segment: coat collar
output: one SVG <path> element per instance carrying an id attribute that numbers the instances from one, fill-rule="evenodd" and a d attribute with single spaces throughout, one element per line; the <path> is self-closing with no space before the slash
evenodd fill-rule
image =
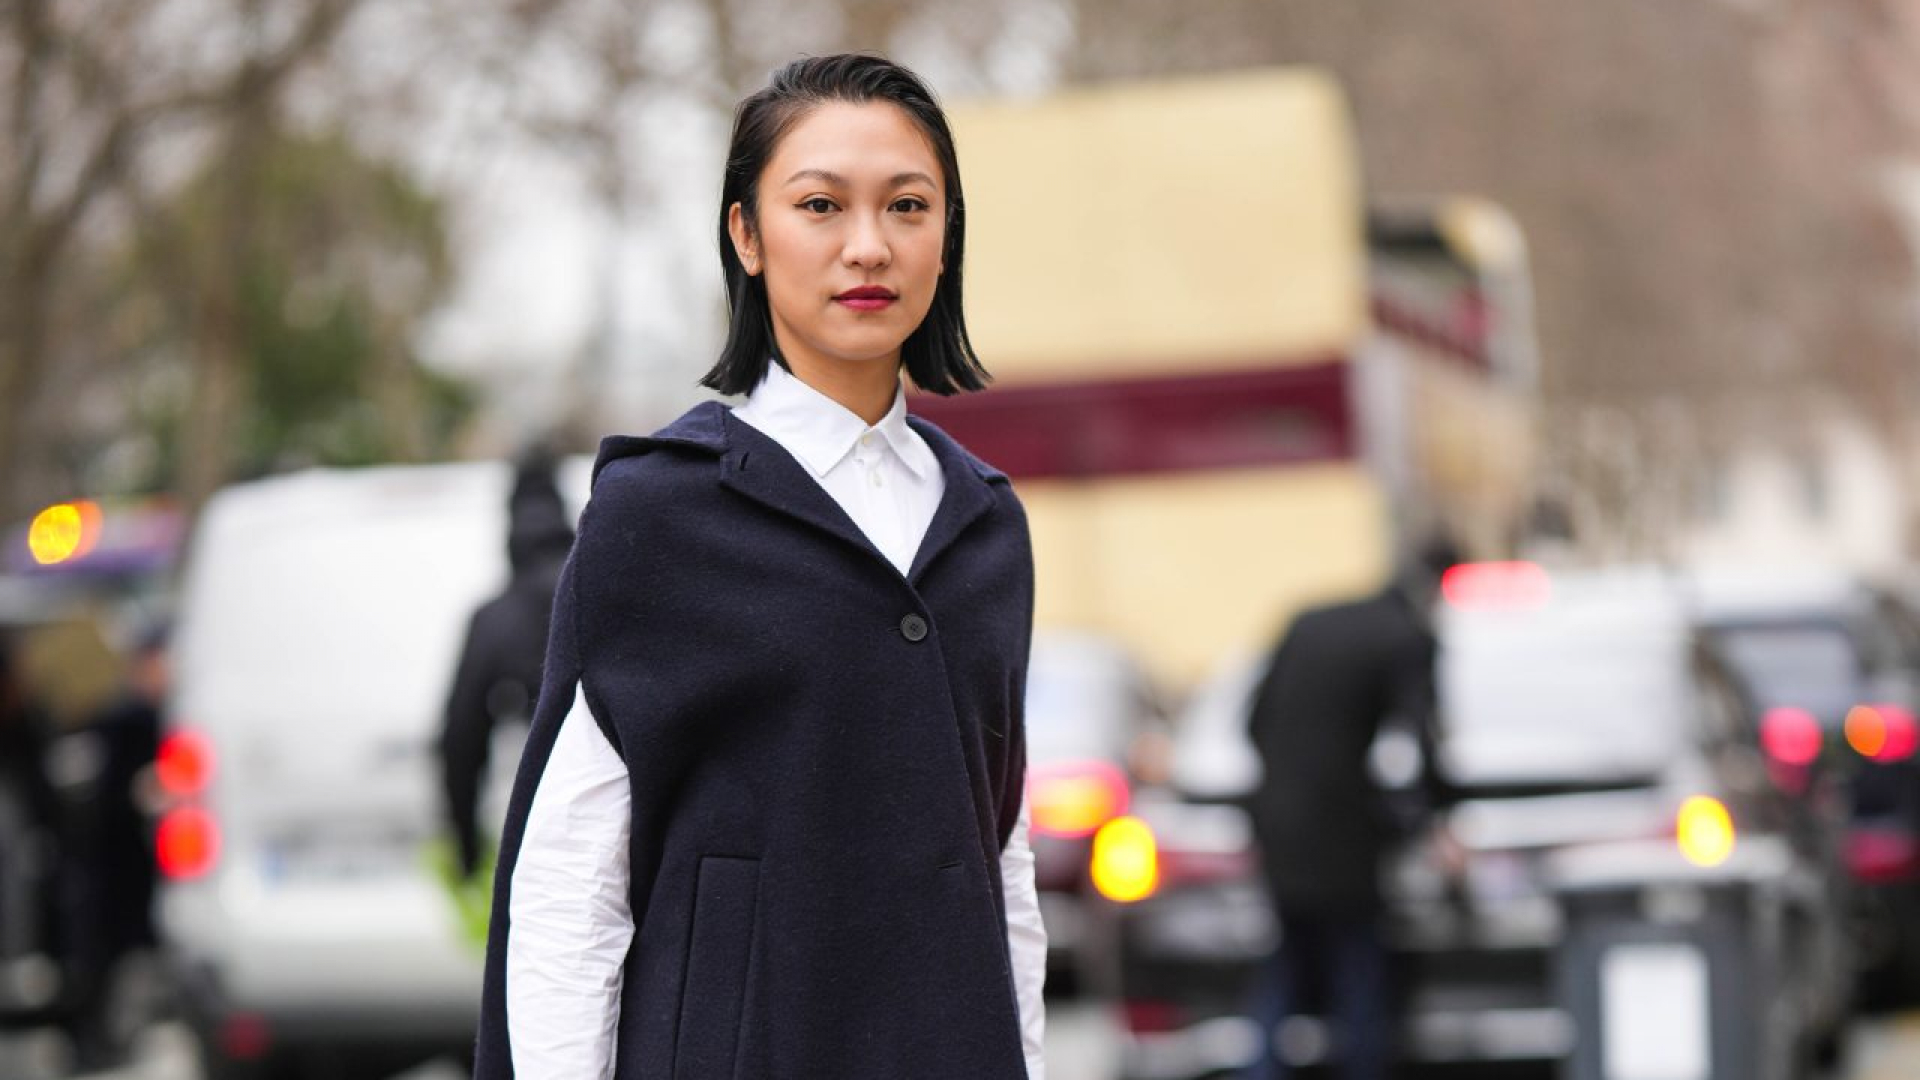
<path id="1" fill-rule="evenodd" d="M 746 404 L 733 410 L 732 418 L 744 421 L 776 439 L 806 466 L 816 479 L 822 478 L 856 449 L 856 444 L 870 431 L 876 432 L 901 462 L 916 478 L 924 479 L 939 465 L 922 438 L 907 425 L 904 391 L 898 386 L 889 410 L 876 424 L 870 425 L 847 408 L 788 372 L 777 363 L 768 363 L 766 376 L 750 395 Z"/>
<path id="2" fill-rule="evenodd" d="M 613 461 L 658 450 L 689 451 L 718 458 L 721 484 L 770 508 L 840 537 L 887 563 L 848 516 L 796 459 L 773 439 L 732 416 L 729 409 L 717 401 L 697 405 L 651 437 L 611 436 L 602 441 L 593 472 L 595 479 Z M 946 479 L 945 491 L 907 577 L 914 581 L 981 516 L 994 506 L 993 484 L 1009 484 L 1006 475 L 971 454 L 934 425 L 911 415 L 906 422 L 923 438 Z"/>
<path id="3" fill-rule="evenodd" d="M 996 498 L 990 485 L 1010 483 L 1005 474 L 981 461 L 930 422 L 910 415 L 908 422 L 923 438 L 942 468 L 946 482 L 944 494 L 913 561 L 908 580 L 918 580 L 937 557 L 956 541 L 971 524 L 992 508 Z"/>

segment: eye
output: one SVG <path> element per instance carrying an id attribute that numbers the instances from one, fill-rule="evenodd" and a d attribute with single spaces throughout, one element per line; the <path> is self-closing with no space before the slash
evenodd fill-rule
<path id="1" fill-rule="evenodd" d="M 816 196 L 799 202 L 799 207 L 811 213 L 823 215 L 836 210 L 837 206 L 830 199 L 820 196 Z"/>
<path id="2" fill-rule="evenodd" d="M 895 200 L 890 209 L 896 212 L 905 213 L 914 213 L 926 211 L 931 208 L 925 199 L 915 196 L 908 196 Z"/>

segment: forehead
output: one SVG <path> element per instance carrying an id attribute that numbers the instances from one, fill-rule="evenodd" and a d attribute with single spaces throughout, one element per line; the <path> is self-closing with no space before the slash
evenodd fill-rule
<path id="1" fill-rule="evenodd" d="M 856 182 L 862 179 L 890 179 L 906 172 L 920 172 L 943 182 L 944 178 L 929 138 L 903 108 L 889 102 L 856 103 L 830 100 L 807 111 L 783 134 L 765 170 L 766 180 L 782 185 L 795 173 L 806 169 L 829 172 Z"/>

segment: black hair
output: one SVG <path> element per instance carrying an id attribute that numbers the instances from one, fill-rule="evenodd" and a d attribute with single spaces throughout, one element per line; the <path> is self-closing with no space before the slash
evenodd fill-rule
<path id="1" fill-rule="evenodd" d="M 955 146 L 946 118 L 926 84 L 910 70 L 875 55 L 841 54 L 793 61 L 775 72 L 767 86 L 744 99 L 737 108 L 723 182 L 717 235 L 730 315 L 729 335 L 719 358 L 700 383 L 724 394 L 748 393 L 764 378 L 769 358 L 787 367 L 775 341 L 764 278 L 748 274 L 731 242 L 728 219 L 730 206 L 740 204 L 748 231 L 756 231 L 759 178 L 781 139 L 804 115 L 825 102 L 888 102 L 902 109 L 927 137 L 944 176 L 946 211 L 941 274 L 929 312 L 902 345 L 902 363 L 919 389 L 944 395 L 983 389 L 990 377 L 972 347 L 961 310 L 965 208 Z"/>
<path id="2" fill-rule="evenodd" d="M 1430 604 L 1439 593 L 1442 579 L 1447 571 L 1462 561 L 1464 555 L 1450 533 L 1436 529 L 1423 536 L 1402 552 L 1394 573 L 1393 587 L 1420 608 Z"/>

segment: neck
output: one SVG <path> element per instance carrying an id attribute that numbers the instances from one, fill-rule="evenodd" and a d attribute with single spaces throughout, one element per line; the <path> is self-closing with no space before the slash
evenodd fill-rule
<path id="1" fill-rule="evenodd" d="M 834 363 L 822 365 L 798 363 L 789 357 L 788 363 L 796 378 L 852 412 L 870 426 L 877 424 L 892 407 L 899 385 L 898 361 L 875 363 Z"/>

